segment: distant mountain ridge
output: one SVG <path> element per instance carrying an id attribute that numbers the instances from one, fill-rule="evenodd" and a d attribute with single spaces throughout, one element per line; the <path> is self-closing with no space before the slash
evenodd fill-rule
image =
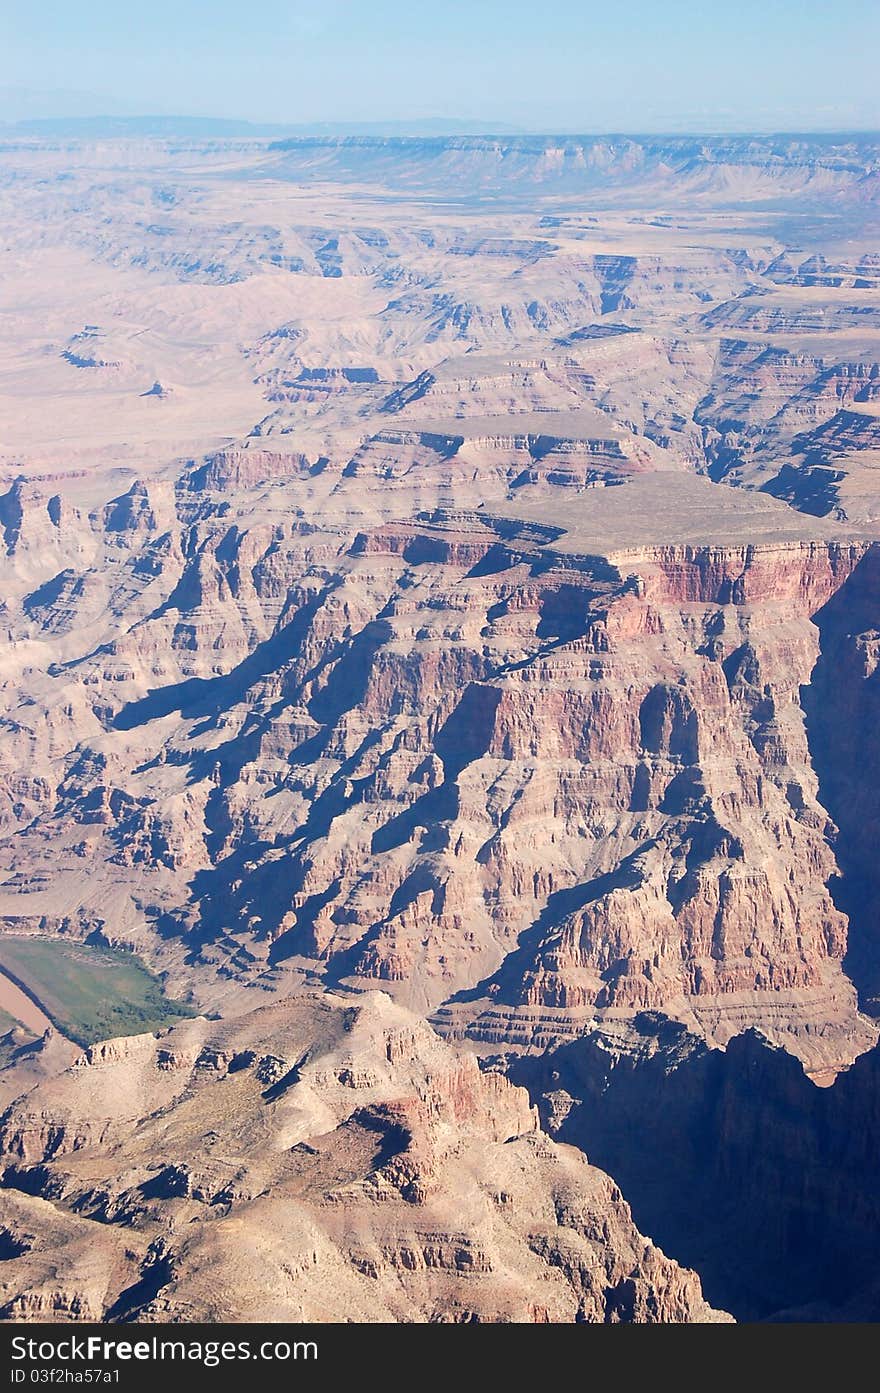
<path id="1" fill-rule="evenodd" d="M 279 157 L 264 173 L 298 180 L 381 183 L 393 189 L 433 188 L 469 197 L 541 186 L 556 192 L 601 192 L 601 197 L 698 201 L 723 206 L 798 200 L 802 203 L 826 203 L 829 198 L 873 204 L 880 195 L 880 136 L 870 133 L 717 136 L 559 135 L 499 135 L 293 137 L 273 142 L 268 149 Z"/>

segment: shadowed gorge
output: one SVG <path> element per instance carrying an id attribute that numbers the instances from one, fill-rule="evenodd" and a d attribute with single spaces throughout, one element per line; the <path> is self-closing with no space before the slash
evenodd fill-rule
<path id="1" fill-rule="evenodd" d="M 838 827 L 834 841 L 841 874 L 833 887 L 836 902 L 849 918 L 849 932 L 846 965 L 867 1011 L 876 1016 L 880 1011 L 880 937 L 877 914 L 880 873 L 876 851 L 880 832 L 880 790 L 874 773 L 880 753 L 878 730 L 880 707 L 877 664 L 880 653 L 880 559 L 875 548 L 816 617 L 820 635 L 820 654 L 805 695 L 807 727 L 819 780 L 820 796 Z"/>
<path id="2" fill-rule="evenodd" d="M 666 1248 L 699 1271 L 708 1297 L 743 1320 L 877 1320 L 877 1049 L 862 1057 L 829 1088 L 819 1089 L 806 1078 L 799 1063 L 753 1030 L 734 1038 L 725 1052 L 709 1050 L 680 1026 L 649 1015 L 637 1018 L 632 1029 L 589 1036 L 536 1059 L 514 1061 L 509 1076 L 528 1087 L 552 1136 L 578 1145 L 593 1161 L 619 1178 L 638 1222 Z"/>

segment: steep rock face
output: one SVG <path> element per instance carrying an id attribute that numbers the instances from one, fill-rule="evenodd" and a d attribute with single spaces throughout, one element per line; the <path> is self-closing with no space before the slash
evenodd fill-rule
<path id="1" fill-rule="evenodd" d="M 95 549 L 83 538 L 80 513 L 47 484 L 18 477 L 0 497 L 0 526 L 7 557 L 13 558 L 17 573 L 33 583 L 52 573 L 53 568 L 62 558 L 74 560 L 82 567 L 94 559 Z"/>
<path id="2" fill-rule="evenodd" d="M 610 1026 L 539 1058 L 515 1060 L 510 1074 L 530 1088 L 550 1134 L 573 1142 L 620 1178 L 640 1221 L 683 1261 L 697 1265 L 712 1300 L 726 1304 L 739 1318 L 789 1320 L 877 1319 L 877 1264 L 878 1048 L 858 1059 L 830 1088 L 818 1088 L 806 1078 L 799 1063 L 753 1030 L 734 1038 L 724 1051 L 709 1049 L 682 1026 L 646 1012 L 629 1026 Z M 657 1164 L 657 1158 L 674 1158 L 674 1164 Z"/>
<path id="3" fill-rule="evenodd" d="M 860 777 L 860 770 L 873 769 L 878 755 L 878 661 L 880 657 L 880 571 L 877 554 L 873 550 L 845 583 L 815 615 L 820 639 L 818 659 L 804 698 L 812 757 L 819 779 L 820 797 L 837 824 L 836 853 L 841 873 L 832 886 L 836 903 L 848 916 L 850 925 L 846 966 L 867 1009 L 875 1015 L 880 1007 L 880 940 L 877 933 L 877 907 L 880 884 L 876 851 L 880 820 L 880 797 L 876 779 Z"/>
<path id="4" fill-rule="evenodd" d="M 641 594 L 618 598 L 603 617 L 601 657 L 592 657 L 587 701 L 575 688 L 558 698 L 549 659 L 541 661 L 542 684 L 520 687 L 529 667 L 505 680 L 488 753 L 532 757 L 546 770 L 567 755 L 582 764 L 592 799 L 601 800 L 603 852 L 613 836 L 618 853 L 580 883 L 553 891 L 518 947 L 488 985 L 493 1004 L 466 1027 L 473 1039 L 526 1038 L 505 1006 L 524 1007 L 525 1030 L 551 1031 L 558 1011 L 562 1030 L 594 1008 L 680 1008 L 682 999 L 717 1039 L 760 1007 L 752 992 L 767 993 L 765 1023 L 799 993 L 829 1002 L 843 985 L 831 986 L 845 942 L 845 923 L 824 887 L 834 868 L 826 840 L 829 824 L 816 798 L 796 675 L 806 683 L 816 658 L 816 635 L 807 617 L 841 584 L 862 555 L 859 549 L 754 548 L 748 553 L 670 550 L 639 558 Z M 470 1013 L 464 1006 L 441 1013 L 444 1028 L 453 1028 Z M 653 683 L 643 679 L 646 652 L 656 652 Z M 590 805 L 568 785 L 566 800 L 589 814 Z M 678 669 L 672 681 L 661 677 L 670 658 Z M 817 1043 L 813 1067 L 821 1067 L 822 1046 Z M 801 866 L 789 879 L 782 866 Z"/>
<path id="5" fill-rule="evenodd" d="M 176 973 L 181 940 L 242 983 L 268 970 L 387 985 L 411 1005 L 434 1010 L 444 1033 L 529 1046 L 584 1030 L 595 1013 L 665 1009 L 721 1041 L 753 1021 L 792 1046 L 817 1071 L 844 1064 L 871 1040 L 841 969 L 847 922 L 826 889 L 837 870 L 804 728 L 802 696 L 818 656 L 814 616 L 865 562 L 866 542 L 812 539 L 791 509 L 669 474 L 575 495 L 567 508 L 509 505 L 506 512 L 451 513 L 364 529 L 348 544 L 299 520 L 283 525 L 265 510 L 246 525 L 209 509 L 169 541 L 158 606 L 63 673 L 56 740 L 61 750 L 78 702 L 91 708 L 90 737 L 60 759 L 61 779 L 29 794 L 44 807 L 22 834 L 38 866 L 89 862 L 88 897 L 94 914 L 113 892 L 112 933 L 154 951 Z M 659 543 L 656 510 L 675 508 L 679 530 L 702 530 L 704 507 L 719 515 L 756 536 L 755 542 Z M 112 507 L 113 518 L 143 518 L 152 551 L 155 509 L 136 493 Z M 16 739 L 45 750 L 47 713 L 36 709 Z M 640 546 L 616 542 L 621 517 L 637 537 L 640 507 L 647 521 Z M 22 790 L 9 787 L 9 823 L 22 825 Z M 120 526 L 122 568 L 132 566 L 131 528 Z M 130 885 L 130 910 L 121 912 L 118 885 Z"/>
<path id="6" fill-rule="evenodd" d="M 367 997 L 299 996 L 218 1025 L 201 1020 L 163 1034 L 95 1046 L 65 1072 L 14 1102 L 3 1117 L 4 1198 L 1 1206 L 6 1258 L 1 1281 L 5 1315 L 28 1317 L 181 1319 L 695 1321 L 722 1319 L 702 1299 L 696 1275 L 677 1267 L 637 1232 L 616 1186 L 572 1148 L 557 1146 L 541 1133 L 525 1092 L 444 1046 L 425 1024 L 374 993 Z M 33 1119 L 53 1116 L 55 1131 L 39 1131 Z M 118 1236 L 134 1235 L 122 1259 Z"/>
<path id="7" fill-rule="evenodd" d="M 760 488 L 813 515 L 875 521 L 874 483 L 878 438 L 873 408 L 880 371 L 874 338 L 837 341 L 833 334 L 818 335 L 814 346 L 799 335 L 797 349 L 780 342 L 772 324 L 770 336 L 756 338 L 721 338 L 710 390 L 694 410 L 694 417 L 705 429 L 706 460 L 711 476 Z"/>

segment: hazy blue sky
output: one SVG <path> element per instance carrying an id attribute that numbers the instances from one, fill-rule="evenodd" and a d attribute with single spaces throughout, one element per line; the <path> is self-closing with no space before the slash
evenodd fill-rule
<path id="1" fill-rule="evenodd" d="M 148 0 L 140 6 L 108 0 L 0 0 L 0 116 L 17 104 L 36 116 L 118 111 L 230 116 L 280 122 L 401 120 L 448 117 L 505 122 L 540 130 L 765 129 L 880 126 L 880 2 L 850 0 L 836 18 L 829 0 L 660 0 L 531 0 L 438 0 L 434 7 L 414 0 Z"/>

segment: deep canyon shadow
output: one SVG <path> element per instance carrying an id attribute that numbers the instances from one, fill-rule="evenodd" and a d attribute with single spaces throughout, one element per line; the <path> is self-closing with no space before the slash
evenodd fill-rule
<path id="1" fill-rule="evenodd" d="M 801 689 L 810 753 L 819 782 L 819 798 L 839 829 L 832 839 L 841 875 L 829 885 L 836 906 L 849 917 L 848 950 L 843 966 L 857 988 L 862 1009 L 875 1016 L 880 1015 L 880 934 L 877 922 L 877 907 L 880 902 L 880 637 L 880 548 L 874 546 L 813 620 L 819 630 L 820 652 L 809 683 Z"/>
<path id="2" fill-rule="evenodd" d="M 646 1012 L 637 1019 L 638 1037 L 623 1053 L 598 1032 L 541 1057 L 520 1057 L 510 1063 L 509 1078 L 527 1087 L 555 1138 L 578 1145 L 593 1163 L 613 1175 L 631 1205 L 637 1225 L 672 1257 L 698 1270 L 708 1301 L 744 1320 L 876 1320 L 880 1314 L 880 1049 L 875 1047 L 825 1090 L 809 1081 L 798 1060 L 751 1030 L 733 1039 L 725 1051 L 710 1049 L 680 1024 Z"/>

